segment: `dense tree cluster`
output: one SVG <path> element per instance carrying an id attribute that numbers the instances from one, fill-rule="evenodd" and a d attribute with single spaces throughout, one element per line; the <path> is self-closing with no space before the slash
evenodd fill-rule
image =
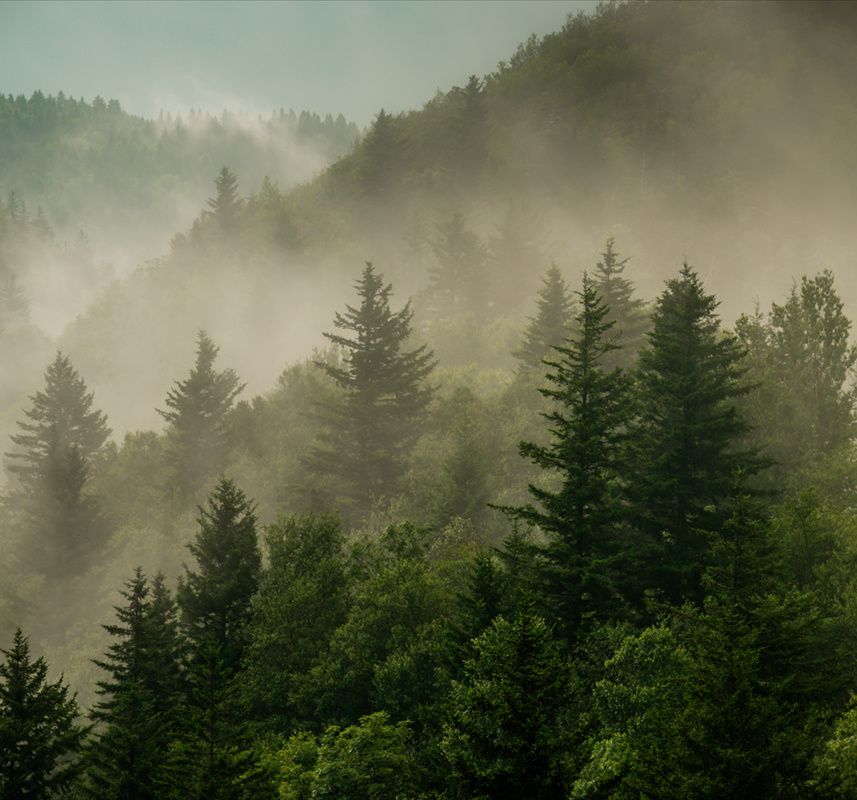
<path id="1" fill-rule="evenodd" d="M 846 380 L 854 355 L 840 340 L 850 327 L 828 272 L 802 282 L 784 306 L 739 321 L 739 337 L 721 328 L 716 301 L 688 263 L 667 282 L 646 323 L 645 341 L 626 369 L 616 354 L 641 326 L 630 283 L 615 287 L 618 258 L 611 239 L 595 279 L 585 273 L 573 298 L 557 265 L 546 273 L 534 316 L 521 334 L 522 369 L 491 405 L 441 376 L 426 345 L 412 344 L 411 309 L 391 310 L 391 286 L 368 263 L 355 285 L 360 303 L 337 315 L 328 354 L 286 372 L 276 393 L 234 407 L 238 375 L 212 369 L 218 347 L 200 332 L 196 367 L 168 396 L 167 428 L 155 450 L 130 436 L 122 447 L 105 447 L 106 420 L 67 357 L 58 353 L 14 440 L 3 521 L 16 520 L 14 552 L 46 551 L 55 558 L 28 561 L 30 571 L 64 570 L 66 586 L 85 569 L 69 546 L 86 547 L 87 575 L 105 556 L 104 541 L 123 548 L 121 502 L 94 491 L 112 473 L 130 469 L 144 479 L 152 458 L 173 476 L 150 486 L 170 514 L 184 514 L 201 498 L 187 563 L 172 590 L 167 576 L 135 568 L 108 623 L 87 727 L 63 683 L 48 683 L 45 660 L 31 661 L 21 621 L 47 644 L 64 640 L 36 622 L 60 598 L 6 575 L 8 622 L 20 625 L 0 671 L 0 738 L 20 724 L 29 703 L 44 717 L 44 735 L 21 742 L 3 777 L 12 787 L 25 760 L 61 765 L 32 774 L 48 792 L 94 797 L 403 796 L 506 797 L 826 797 L 832 771 L 842 766 L 857 645 L 849 631 L 856 598 L 850 576 L 856 523 L 842 493 L 779 495 L 797 480 L 806 487 L 817 452 L 845 458 L 854 446 Z M 791 451 L 808 455 L 771 470 L 759 397 L 776 397 L 793 366 L 783 343 L 797 340 L 807 369 L 821 353 L 830 395 L 793 420 Z M 301 512 L 260 524 L 257 505 L 223 469 L 257 484 L 294 426 L 307 429 L 295 465 L 313 470 L 282 496 Z M 507 485 L 526 473 L 506 467 L 499 455 L 514 442 L 474 433 L 477 420 L 491 416 L 494 426 L 534 432 L 516 448 L 530 475 L 514 494 Z M 26 517 L 26 509 L 51 509 L 54 495 L 81 508 L 54 513 L 52 528 Z M 599 289 L 608 278 L 626 310 L 612 314 Z M 445 481 L 420 479 L 440 469 Z"/>
<path id="2" fill-rule="evenodd" d="M 133 121 L 114 103 L 0 97 L 0 164 L 24 165 L 60 128 L 97 137 L 91 153 L 57 146 L 45 159 L 44 187 L 67 203 L 67 172 L 78 162 L 100 180 L 120 159 L 120 140 L 171 172 L 149 200 L 172 196 L 168 184 L 217 174 L 207 206 L 164 256 L 107 289 L 56 345 L 35 324 L 33 254 L 55 253 L 66 274 L 85 280 L 98 266 L 85 234 L 63 247 L 41 214 L 11 191 L 0 202 L 0 416 L 10 422 L 0 516 L 0 758 L 0 797 L 179 798 L 602 799 L 849 798 L 856 792 L 857 556 L 855 345 L 837 277 L 829 269 L 797 279 L 781 300 L 725 324 L 711 283 L 729 248 L 717 245 L 704 272 L 661 252 L 687 242 L 708 259 L 699 220 L 725 217 L 738 240 L 766 224 L 767 202 L 795 174 L 759 146 L 760 123 L 783 109 L 769 89 L 784 74 L 795 91 L 794 126 L 841 159 L 820 210 L 849 205 L 853 82 L 820 80 L 853 61 L 854 8 L 817 4 L 670 4 L 609 2 L 542 40 L 532 38 L 494 74 L 438 95 L 420 111 L 378 115 L 359 143 L 314 180 L 284 192 L 269 178 L 250 196 L 236 120 Z M 284 368 L 272 389 L 239 401 L 267 357 L 282 367 L 286 336 L 303 340 L 316 313 L 319 349 Z M 265 125 L 336 138 L 350 126 L 281 112 Z M 788 245 L 758 240 L 736 270 L 761 257 L 792 268 Z M 163 428 L 138 430 L 115 421 L 124 404 L 143 404 Z M 251 360 L 236 356 L 250 317 L 266 337 Z M 303 286 L 317 279 L 336 303 L 301 302 Z M 114 173 L 103 197 L 120 208 L 122 172 Z M 190 134 L 232 143 L 195 154 Z M 546 209 L 545 199 L 574 215 L 567 232 Z M 659 246 L 645 250 L 640 231 L 649 228 Z"/>

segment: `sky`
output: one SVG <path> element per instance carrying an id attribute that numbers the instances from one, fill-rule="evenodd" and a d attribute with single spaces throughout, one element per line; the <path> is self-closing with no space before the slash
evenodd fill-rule
<path id="1" fill-rule="evenodd" d="M 225 0 L 144 1 L 4 0 L 0 4 L 0 93 L 29 96 L 37 89 L 46 94 L 118 100 L 126 112 L 155 119 L 160 111 L 185 112 L 194 107 L 217 115 L 225 109 L 266 116 L 281 108 L 343 116 L 365 127 L 382 107 L 392 114 L 420 107 L 438 91 L 464 85 L 470 75 L 485 76 L 532 34 L 542 35 L 560 29 L 569 13 L 594 11 L 596 0 L 478 0 L 417 0 L 281 2 L 229 2 Z"/>

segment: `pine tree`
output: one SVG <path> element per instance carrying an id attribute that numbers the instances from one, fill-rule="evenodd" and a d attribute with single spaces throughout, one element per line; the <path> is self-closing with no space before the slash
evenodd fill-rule
<path id="1" fill-rule="evenodd" d="M 76 698 L 68 696 L 68 688 L 60 679 L 53 684 L 47 681 L 48 666 L 43 657 L 31 661 L 28 640 L 19 629 L 15 632 L 12 649 L 0 651 L 7 658 L 0 666 L 0 796 L 5 800 L 38 800 L 63 794 L 71 788 L 80 771 L 79 754 L 88 730 L 76 722 L 79 712 Z"/>
<path id="2" fill-rule="evenodd" d="M 537 304 L 537 315 L 531 319 L 524 332 L 520 348 L 512 354 L 521 362 L 522 369 L 541 369 L 543 360 L 550 356 L 551 348 L 555 346 L 562 346 L 571 335 L 573 319 L 573 302 L 559 267 L 553 263 L 543 277 Z"/>
<path id="3" fill-rule="evenodd" d="M 342 366 L 316 361 L 318 366 L 334 379 L 343 392 L 340 398 L 319 408 L 328 428 L 321 445 L 315 448 L 308 462 L 314 471 L 337 476 L 343 481 L 346 505 L 342 513 L 363 513 L 373 501 L 393 492 L 402 474 L 409 447 L 418 434 L 418 426 L 432 397 L 432 389 L 425 383 L 433 368 L 432 353 L 422 346 L 410 351 L 403 350 L 411 332 L 412 311 L 409 303 L 396 313 L 390 309 L 391 285 L 384 285 L 383 277 L 368 263 L 355 287 L 360 299 L 359 307 L 346 306 L 345 314 L 337 313 L 333 322 L 338 329 L 354 332 L 354 338 L 328 332 L 323 335 L 344 351 Z"/>
<path id="4" fill-rule="evenodd" d="M 588 276 L 584 275 L 582 290 L 577 293 L 581 309 L 576 318 L 580 330 L 576 337 L 552 348 L 556 359 L 544 361 L 553 370 L 545 376 L 553 386 L 539 391 L 554 402 L 553 409 L 543 415 L 551 425 L 551 442 L 545 446 L 522 441 L 519 452 L 545 470 L 558 475 L 561 485 L 555 490 L 530 485 L 529 492 L 538 504 L 504 509 L 510 517 L 539 528 L 548 539 L 545 545 L 535 547 L 536 569 L 540 587 L 568 640 L 573 640 L 584 620 L 608 613 L 617 589 L 612 584 L 610 562 L 622 550 L 620 526 L 626 516 L 625 481 L 622 468 L 623 445 L 632 416 L 631 381 L 618 367 L 608 372 L 603 366 L 604 359 L 618 347 L 609 336 L 614 323 L 605 321 L 608 311 Z"/>
<path id="5" fill-rule="evenodd" d="M 228 448 L 227 420 L 235 398 L 244 388 L 233 369 L 216 372 L 213 366 L 219 350 L 204 331 L 200 331 L 197 340 L 197 353 L 195 365 L 187 379 L 176 383 L 176 387 L 168 393 L 165 403 L 167 410 L 157 411 L 169 424 L 167 432 L 167 450 L 170 469 L 170 482 L 182 497 L 188 497 L 201 488 L 206 479 L 222 469 Z"/>
<path id="6" fill-rule="evenodd" d="M 261 554 L 258 545 L 255 506 L 231 480 L 222 478 L 208 500 L 207 508 L 200 507 L 199 528 L 195 540 L 187 545 L 196 560 L 197 572 L 185 566 L 185 576 L 179 581 L 177 596 L 183 626 L 194 650 L 211 643 L 229 674 L 235 674 L 240 664 L 246 641 L 245 628 L 250 617 L 251 601 L 257 591 L 261 568 Z"/>
<path id="7" fill-rule="evenodd" d="M 702 563 L 708 545 L 702 530 L 718 530 L 729 514 L 728 503 L 737 471 L 751 477 L 766 464 L 755 452 L 740 448 L 740 439 L 748 427 L 737 406 L 737 400 L 752 389 L 745 381 L 744 348 L 736 338 L 720 329 L 716 297 L 706 294 L 697 274 L 685 263 L 678 277 L 670 280 L 656 305 L 646 347 L 640 353 L 638 375 L 640 419 L 633 432 L 633 488 L 639 514 L 638 525 L 649 538 L 651 563 L 650 588 L 659 589 L 666 600 L 673 603 L 702 600 Z"/>

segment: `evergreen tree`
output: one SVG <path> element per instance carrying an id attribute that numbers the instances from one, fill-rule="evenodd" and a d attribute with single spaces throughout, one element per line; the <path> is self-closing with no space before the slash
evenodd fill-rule
<path id="1" fill-rule="evenodd" d="M 46 387 L 31 397 L 32 407 L 24 413 L 28 421 L 19 421 L 18 425 L 22 432 L 11 437 L 16 449 L 6 454 L 9 460 L 8 469 L 18 485 L 6 498 L 11 517 L 11 526 L 15 533 L 14 554 L 20 568 L 49 577 L 52 589 L 67 590 L 62 581 L 81 575 L 101 552 L 109 536 L 109 528 L 100 513 L 97 500 L 85 494 L 89 460 L 110 434 L 103 412 L 92 410 L 93 396 L 66 356 L 59 353 L 46 371 Z"/>
<path id="2" fill-rule="evenodd" d="M 546 376 L 552 387 L 539 391 L 554 402 L 554 408 L 544 415 L 551 425 L 551 442 L 545 446 L 522 441 L 519 452 L 545 470 L 558 474 L 560 484 L 556 490 L 530 485 L 529 492 L 538 504 L 504 509 L 508 515 L 540 529 L 547 538 L 546 545 L 535 546 L 535 569 L 542 592 L 570 642 L 584 620 L 608 613 L 616 591 L 612 583 L 610 562 L 622 549 L 620 526 L 627 514 L 622 466 L 623 444 L 632 415 L 631 380 L 618 368 L 609 372 L 602 366 L 605 357 L 618 347 L 609 336 L 614 323 L 605 321 L 608 310 L 589 278 L 584 274 L 582 290 L 577 293 L 581 310 L 576 318 L 580 332 L 565 344 L 552 346 L 557 359 L 544 361 L 552 370 Z"/>
<path id="3" fill-rule="evenodd" d="M 473 643 L 477 654 L 466 665 L 465 679 L 453 687 L 451 712 L 442 746 L 461 797 L 487 797 L 508 800 L 560 800 L 568 797 L 582 738 L 574 703 L 575 680 L 569 665 L 560 656 L 547 625 L 530 610 L 524 610 L 511 623 L 501 617 Z"/>
<path id="4" fill-rule="evenodd" d="M 261 568 L 261 555 L 257 539 L 255 506 L 231 480 L 222 478 L 208 500 L 207 508 L 200 507 L 199 530 L 188 548 L 196 559 L 198 572 L 185 567 L 185 576 L 178 581 L 177 596 L 183 625 L 190 641 L 197 651 L 206 644 L 213 645 L 228 674 L 232 675 L 238 670 L 246 642 L 245 628 L 250 617 L 251 601 L 257 591 Z"/>
<path id="5" fill-rule="evenodd" d="M 329 431 L 311 454 L 309 462 L 314 471 L 337 476 L 344 482 L 347 507 L 342 512 L 362 514 L 374 500 L 393 492 L 402 474 L 409 447 L 418 434 L 418 426 L 432 397 L 432 389 L 425 383 L 433 368 L 432 353 L 422 346 L 410 351 L 403 350 L 411 332 L 410 324 L 413 314 L 409 303 L 396 313 L 390 309 L 391 285 L 384 285 L 382 276 L 368 262 L 355 287 L 360 299 L 359 307 L 346 306 L 346 312 L 335 316 L 334 323 L 337 328 L 355 333 L 353 338 L 327 332 L 323 335 L 344 351 L 343 364 L 315 363 L 334 379 L 343 392 L 340 397 L 321 407 Z"/>
<path id="6" fill-rule="evenodd" d="M 645 340 L 645 333 L 649 325 L 649 321 L 644 302 L 634 296 L 634 285 L 622 276 L 630 258 L 620 259 L 614 248 L 614 239 L 611 235 L 607 240 L 601 261 L 596 266 L 595 286 L 608 308 L 607 321 L 615 322 L 614 333 L 621 348 L 614 351 L 607 359 L 605 366 L 620 366 L 630 369 L 636 362 L 637 355 Z"/>
<path id="7" fill-rule="evenodd" d="M 537 315 L 531 319 L 524 332 L 520 348 L 512 354 L 521 362 L 521 367 L 525 369 L 541 369 L 542 361 L 549 357 L 552 347 L 562 345 L 571 336 L 573 317 L 573 302 L 559 267 L 553 263 L 543 277 L 537 303 Z"/>
<path id="8" fill-rule="evenodd" d="M 361 156 L 360 175 L 361 186 L 366 195 L 375 199 L 382 199 L 388 197 L 401 181 L 400 171 L 403 165 L 405 146 L 398 124 L 398 118 L 387 113 L 383 108 L 375 117 L 370 130 L 365 137 L 359 150 Z"/>
<path id="9" fill-rule="evenodd" d="M 162 576 L 155 579 L 153 596 L 147 579 L 138 567 L 121 594 L 127 603 L 116 607 L 117 623 L 103 626 L 113 639 L 103 659 L 94 661 L 109 676 L 97 682 L 97 693 L 101 698 L 91 711 L 91 718 L 102 726 L 87 755 L 88 794 L 97 798 L 121 797 L 136 800 L 160 797 L 159 789 L 167 779 L 170 745 L 178 730 L 177 707 L 182 701 L 182 686 L 179 672 L 180 654 L 175 608 L 164 587 Z"/>
<path id="10" fill-rule="evenodd" d="M 71 450 L 75 450 L 85 465 L 111 434 L 102 411 L 92 410 L 93 394 L 88 392 L 84 381 L 73 367 L 68 357 L 59 352 L 45 372 L 45 389 L 31 396 L 32 407 L 24 413 L 27 419 L 18 423 L 21 433 L 10 436 L 17 449 L 5 454 L 10 461 L 7 469 L 27 488 L 38 481 L 46 466 L 58 456 L 63 457 Z"/>
<path id="11" fill-rule="evenodd" d="M 674 678 L 681 683 L 686 704 L 670 725 L 654 733 L 638 754 L 644 796 L 717 800 L 721 798 L 802 798 L 811 795 L 812 760 L 826 734 L 830 713 L 849 681 L 851 665 L 836 654 L 835 628 L 809 596 L 787 591 L 776 583 L 777 565 L 772 553 L 768 523 L 761 508 L 736 485 L 733 513 L 712 540 L 711 566 L 704 577 L 708 596 L 700 613 L 679 614 L 677 639 L 688 655 L 685 670 Z"/>
<path id="12" fill-rule="evenodd" d="M 436 234 L 430 244 L 437 263 L 436 267 L 430 268 L 429 307 L 437 317 L 444 318 L 464 313 L 472 313 L 480 319 L 487 316 L 493 291 L 487 278 L 487 266 L 488 252 L 479 237 L 467 228 L 464 216 L 457 208 L 448 221 L 436 224 Z"/>
<path id="13" fill-rule="evenodd" d="M 235 175 L 231 173 L 227 166 L 223 166 L 215 180 L 217 193 L 215 197 L 208 200 L 208 205 L 212 210 L 212 215 L 222 232 L 227 233 L 234 230 L 238 214 L 242 206 L 242 202 L 238 195 L 237 179 Z"/>
<path id="14" fill-rule="evenodd" d="M 185 498 L 200 489 L 207 478 L 222 469 L 227 454 L 228 440 L 227 420 L 235 398 L 244 388 L 233 369 L 216 372 L 213 366 L 219 350 L 204 331 L 200 331 L 197 340 L 197 353 L 195 365 L 187 379 L 176 383 L 176 387 L 168 393 L 165 403 L 167 410 L 157 411 L 169 424 L 167 431 L 167 449 L 170 471 L 170 484 Z"/>
<path id="15" fill-rule="evenodd" d="M 456 156 L 455 170 L 461 178 L 468 178 L 478 174 L 486 161 L 488 143 L 490 136 L 490 126 L 485 89 L 482 81 L 475 75 L 471 75 L 465 87 L 458 91 L 460 99 L 460 108 L 453 134 L 453 151 Z"/>
<path id="16" fill-rule="evenodd" d="M 740 439 L 748 427 L 737 406 L 737 400 L 752 389 L 743 380 L 745 351 L 738 339 L 720 329 L 715 296 L 706 294 L 696 272 L 685 263 L 678 277 L 670 280 L 656 305 L 646 347 L 640 353 L 637 377 L 640 397 L 640 419 L 632 434 L 635 478 L 632 485 L 637 504 L 639 526 L 649 539 L 651 563 L 650 582 L 669 602 L 702 601 L 702 567 L 707 545 L 703 530 L 718 530 L 729 515 L 728 503 L 737 471 L 751 477 L 765 465 L 754 451 L 740 449 Z"/>
<path id="17" fill-rule="evenodd" d="M 5 800 L 36 800 L 65 794 L 72 786 L 80 771 L 79 755 L 87 730 L 76 722 L 79 712 L 76 698 L 68 696 L 68 688 L 60 679 L 53 684 L 47 681 L 48 667 L 43 657 L 31 661 L 28 639 L 17 629 L 11 650 L 0 650 L 6 660 L 0 664 L 0 796 Z"/>

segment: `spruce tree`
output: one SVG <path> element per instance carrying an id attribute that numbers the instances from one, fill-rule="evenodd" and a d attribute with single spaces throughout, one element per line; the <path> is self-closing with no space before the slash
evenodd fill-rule
<path id="1" fill-rule="evenodd" d="M 614 323 L 606 321 L 608 310 L 587 275 L 578 294 L 580 311 L 576 318 L 580 333 L 562 345 L 553 345 L 554 360 L 544 361 L 551 370 L 546 376 L 552 387 L 539 390 L 554 403 L 552 409 L 544 415 L 550 424 L 551 440 L 546 446 L 522 441 L 519 453 L 559 479 L 557 490 L 530 484 L 529 491 L 537 504 L 504 509 L 510 517 L 541 529 L 547 543 L 533 547 L 539 593 L 545 597 L 567 640 L 573 640 L 582 622 L 608 613 L 616 592 L 610 563 L 623 548 L 621 528 L 627 509 L 622 462 L 624 456 L 623 445 L 632 416 L 631 380 L 621 369 L 605 370 L 603 360 L 618 347 L 610 336 Z"/>
<path id="2" fill-rule="evenodd" d="M 185 566 L 185 576 L 178 581 L 177 598 L 185 633 L 196 651 L 209 644 L 213 645 L 229 674 L 237 672 L 244 651 L 246 636 L 245 628 L 250 617 L 251 601 L 257 591 L 261 568 L 261 555 L 257 539 L 255 506 L 231 480 L 222 478 L 208 499 L 207 508 L 199 507 L 199 530 L 194 540 L 188 546 L 196 561 L 196 571 Z"/>
<path id="3" fill-rule="evenodd" d="M 639 420 L 633 431 L 631 455 L 635 477 L 632 486 L 636 501 L 638 527 L 649 538 L 649 588 L 659 590 L 663 598 L 672 603 L 703 599 L 701 578 L 707 543 L 702 530 L 718 530 L 729 514 L 729 505 L 735 474 L 740 471 L 749 478 L 766 464 L 754 451 L 741 448 L 741 439 L 748 427 L 737 406 L 737 400 L 752 390 L 745 381 L 744 348 L 736 337 L 720 329 L 716 297 L 706 294 L 697 273 L 685 263 L 678 277 L 670 280 L 657 302 L 646 347 L 640 353 L 638 373 Z"/>
<path id="4" fill-rule="evenodd" d="M 8 469 L 15 482 L 6 500 L 14 533 L 13 554 L 19 568 L 48 577 L 54 588 L 68 589 L 61 581 L 81 576 L 102 552 L 109 537 L 109 528 L 100 513 L 97 500 L 85 492 L 90 459 L 102 446 L 110 433 L 103 412 L 92 409 L 93 397 L 67 357 L 59 352 L 45 373 L 46 387 L 31 397 L 32 405 L 25 413 L 26 420 L 18 423 L 21 433 L 10 436 L 17 448 L 5 455 L 9 460 Z"/>
<path id="5" fill-rule="evenodd" d="M 543 360 L 549 357 L 552 347 L 561 346 L 572 335 L 573 311 L 573 301 L 561 272 L 557 264 L 552 264 L 543 277 L 537 303 L 537 315 L 531 319 L 524 332 L 520 348 L 512 354 L 521 362 L 522 369 L 541 369 Z"/>
<path id="6" fill-rule="evenodd" d="M 568 662 L 563 659 L 547 625 L 528 608 L 510 622 L 501 617 L 474 642 L 475 656 L 466 663 L 464 679 L 453 684 L 451 711 L 441 746 L 452 770 L 452 779 L 462 797 L 488 797 L 509 800 L 560 800 L 568 797 L 576 770 L 574 762 L 581 749 L 582 738 L 575 707 L 575 679 Z"/>
<path id="7" fill-rule="evenodd" d="M 614 351 L 608 358 L 605 365 L 629 368 L 635 364 L 638 352 L 645 342 L 645 333 L 650 323 L 643 300 L 634 297 L 634 285 L 622 276 L 630 258 L 620 259 L 614 248 L 614 239 L 611 235 L 607 240 L 601 261 L 596 265 L 594 284 L 608 308 L 607 321 L 615 322 L 614 333 L 621 348 Z"/>
<path id="8" fill-rule="evenodd" d="M 107 673 L 107 677 L 97 682 L 99 699 L 91 712 L 91 718 L 102 726 L 87 755 L 88 794 L 97 798 L 121 797 L 136 800 L 160 797 L 159 789 L 167 779 L 170 745 L 178 731 L 177 710 L 182 701 L 182 684 L 179 669 L 181 653 L 174 605 L 165 590 L 162 576 L 155 579 L 153 592 L 145 575 L 139 567 L 121 594 L 127 603 L 116 607 L 117 623 L 103 626 L 113 639 L 103 658 L 93 662 Z"/>
<path id="9" fill-rule="evenodd" d="M 208 200 L 208 206 L 212 209 L 211 213 L 223 233 L 228 233 L 234 230 L 238 214 L 242 206 L 242 202 L 238 195 L 236 176 L 230 172 L 227 166 L 223 166 L 215 180 L 217 193 L 215 197 Z"/>
<path id="10" fill-rule="evenodd" d="M 15 633 L 11 650 L 0 650 L 6 661 L 0 664 L 0 796 L 5 800 L 36 800 L 65 794 L 72 786 L 80 771 L 80 754 L 87 731 L 85 727 L 77 723 L 79 711 L 76 699 L 70 696 L 61 678 L 53 684 L 47 680 L 48 666 L 43 657 L 31 660 L 28 640 L 18 628 Z"/>
<path id="11" fill-rule="evenodd" d="M 456 208 L 448 222 L 436 224 L 436 233 L 431 242 L 431 248 L 438 265 L 430 269 L 429 303 L 431 311 L 440 319 L 464 313 L 472 313 L 478 318 L 485 318 L 488 313 L 492 290 L 487 273 L 488 253 L 482 240 L 472 231 L 467 228 L 464 215 Z"/>
<path id="12" fill-rule="evenodd" d="M 337 313 L 333 322 L 338 329 L 353 332 L 354 338 L 326 332 L 325 337 L 343 350 L 342 365 L 316 361 L 316 365 L 332 377 L 342 391 L 341 396 L 318 408 L 328 429 L 310 455 L 308 463 L 314 472 L 338 477 L 342 483 L 342 514 L 360 516 L 376 500 L 393 492 L 402 474 L 410 446 L 417 436 L 420 422 L 432 397 L 432 390 L 425 381 L 435 365 L 424 345 L 412 350 L 405 349 L 411 330 L 412 311 L 409 302 L 398 312 L 390 308 L 391 288 L 368 262 L 355 287 L 360 299 L 359 307 L 347 306 L 344 314 Z"/>
<path id="13" fill-rule="evenodd" d="M 229 443 L 228 438 L 227 420 L 235 398 L 245 387 L 231 368 L 218 373 L 213 367 L 219 350 L 204 331 L 198 333 L 196 362 L 187 379 L 176 383 L 175 388 L 169 392 L 165 401 L 167 409 L 157 411 L 169 424 L 167 431 L 167 450 L 170 484 L 181 497 L 188 497 L 201 488 L 205 480 L 223 468 Z"/>

